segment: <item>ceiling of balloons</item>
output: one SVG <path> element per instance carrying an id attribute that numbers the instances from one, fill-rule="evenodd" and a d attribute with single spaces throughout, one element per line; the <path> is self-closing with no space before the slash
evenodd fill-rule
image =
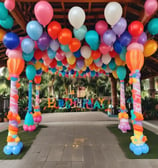
<path id="1" fill-rule="evenodd" d="M 145 59 L 145 63 L 142 69 L 142 78 L 145 78 L 158 75 L 157 43 L 158 39 L 158 19 L 157 0 L 137 0 L 137 4 L 132 0 L 117 0 L 112 2 L 109 0 L 80 0 L 76 2 L 72 0 L 48 0 L 48 2 L 44 1 L 30 0 L 20 0 L 16 1 L 6 0 L 0 4 L 0 11 L 4 11 L 0 17 L 0 66 L 6 65 L 7 57 L 23 57 L 23 58 L 27 64 L 34 64 L 37 71 L 42 68 L 45 72 L 49 70 L 54 73 L 58 73 L 63 76 L 67 76 L 71 73 L 73 77 L 79 76 L 83 77 L 87 76 L 98 76 L 107 73 L 112 73 L 115 78 L 116 76 L 116 70 L 118 66 L 126 66 L 126 51 L 137 48 L 144 53 Z"/>

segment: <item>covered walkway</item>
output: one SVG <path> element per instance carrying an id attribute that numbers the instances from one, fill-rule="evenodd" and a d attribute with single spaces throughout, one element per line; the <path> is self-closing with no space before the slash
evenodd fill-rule
<path id="1" fill-rule="evenodd" d="M 36 168 L 34 167 L 42 168 L 120 168 L 124 167 L 127 168 L 133 168 L 137 167 L 142 168 L 146 167 L 149 168 L 157 168 L 158 160 L 140 160 L 132 160 L 126 159 L 123 152 L 120 148 L 118 143 L 115 137 L 106 127 L 110 124 L 118 123 L 117 118 L 108 118 L 104 113 L 100 112 L 83 112 L 79 113 L 60 113 L 44 114 L 42 124 L 48 126 L 47 128 L 43 128 L 37 136 L 36 139 L 30 149 L 27 153 L 22 160 L 10 160 L 0 161 L 0 168 Z"/>

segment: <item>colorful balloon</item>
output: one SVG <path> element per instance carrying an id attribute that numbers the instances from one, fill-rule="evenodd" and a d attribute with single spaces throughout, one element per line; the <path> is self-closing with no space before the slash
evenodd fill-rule
<path id="1" fill-rule="evenodd" d="M 36 49 L 34 53 L 34 57 L 36 60 L 40 60 L 42 58 L 46 55 L 47 55 L 46 51 L 41 51 L 40 49 Z"/>
<path id="2" fill-rule="evenodd" d="M 35 44 L 33 40 L 29 38 L 25 38 L 22 42 L 21 45 L 22 51 L 27 54 L 31 53 L 33 51 Z"/>
<path id="3" fill-rule="evenodd" d="M 3 38 L 6 33 L 3 29 L 0 29 L 0 41 L 3 41 Z"/>
<path id="4" fill-rule="evenodd" d="M 69 46 L 70 45 L 63 45 L 61 44 L 60 46 L 61 50 L 65 52 L 69 52 L 70 51 Z"/>
<path id="5" fill-rule="evenodd" d="M 144 5 L 145 13 L 147 16 L 150 16 L 155 13 L 158 7 L 158 3 L 157 0 L 146 0 Z"/>
<path id="6" fill-rule="evenodd" d="M 157 50 L 158 49 L 158 45 L 156 41 L 154 40 L 148 40 L 144 45 L 144 56 L 147 57 L 148 57 L 154 54 Z"/>
<path id="7" fill-rule="evenodd" d="M 158 33 L 158 18 L 154 18 L 150 20 L 148 24 L 147 29 L 151 35 L 157 35 Z"/>
<path id="8" fill-rule="evenodd" d="M 87 59 L 91 56 L 91 49 L 87 46 L 82 46 L 80 51 L 82 56 L 83 57 Z"/>
<path id="9" fill-rule="evenodd" d="M 120 54 L 120 59 L 124 61 L 126 61 L 126 53 L 127 51 L 125 47 L 123 47 L 122 52 Z"/>
<path id="10" fill-rule="evenodd" d="M 32 65 L 27 65 L 26 70 L 26 76 L 28 80 L 33 80 L 36 74 L 36 70 L 34 66 Z"/>
<path id="11" fill-rule="evenodd" d="M 108 54 L 104 55 L 102 55 L 102 59 L 101 57 L 103 63 L 107 65 L 111 60 L 111 56 Z"/>
<path id="12" fill-rule="evenodd" d="M 76 65 L 77 65 L 79 69 L 82 69 L 84 65 L 84 60 L 82 59 L 80 59 L 76 61 Z"/>
<path id="13" fill-rule="evenodd" d="M 1 13 L 0 16 L 0 20 L 5 20 L 8 16 L 8 11 L 4 5 L 4 3 L 2 2 L 0 2 L 0 9 Z"/>
<path id="14" fill-rule="evenodd" d="M 69 48 L 71 52 L 75 52 L 80 49 L 81 45 L 80 41 L 76 38 L 72 38 L 71 42 L 69 44 Z"/>
<path id="15" fill-rule="evenodd" d="M 101 57 L 101 54 L 99 50 L 93 51 L 95 50 L 92 50 L 91 57 L 95 60 Z"/>
<path id="16" fill-rule="evenodd" d="M 58 38 L 59 42 L 63 45 L 67 45 L 71 42 L 72 38 L 72 34 L 70 30 L 66 28 L 63 28 L 60 32 L 58 36 Z"/>
<path id="17" fill-rule="evenodd" d="M 127 48 L 127 51 L 135 49 L 141 50 L 143 52 L 144 50 L 144 46 L 142 44 L 135 42 L 131 43 Z"/>
<path id="18" fill-rule="evenodd" d="M 13 19 L 9 14 L 5 20 L 0 20 L 0 24 L 3 28 L 7 29 L 11 29 L 13 27 L 14 23 L 14 20 Z"/>
<path id="19" fill-rule="evenodd" d="M 119 54 L 122 52 L 123 46 L 121 45 L 119 40 L 116 40 L 113 46 L 114 50 Z"/>
<path id="20" fill-rule="evenodd" d="M 111 30 L 107 30 L 103 35 L 103 39 L 104 43 L 108 45 L 108 46 L 112 46 L 116 40 L 116 34 Z"/>
<path id="21" fill-rule="evenodd" d="M 73 65 L 76 61 L 76 57 L 72 55 L 71 57 L 67 57 L 67 60 L 68 64 Z"/>
<path id="22" fill-rule="evenodd" d="M 140 36 L 143 32 L 144 28 L 143 24 L 139 21 L 133 21 L 133 23 L 132 21 L 128 27 L 128 30 L 131 35 L 135 37 L 136 37 Z"/>
<path id="23" fill-rule="evenodd" d="M 15 0 L 5 0 L 4 4 L 6 9 L 9 9 L 7 10 L 12 11 L 15 7 Z"/>
<path id="24" fill-rule="evenodd" d="M 104 55 L 108 53 L 111 49 L 111 47 L 103 43 L 101 43 L 99 47 L 99 52 L 100 50 L 101 54 L 105 54 Z"/>
<path id="25" fill-rule="evenodd" d="M 31 53 L 27 53 L 29 54 L 23 52 L 22 55 L 23 59 L 28 62 L 31 61 L 34 55 L 34 49 Z"/>
<path id="26" fill-rule="evenodd" d="M 127 72 L 125 67 L 123 66 L 118 66 L 116 70 L 118 78 L 120 79 L 118 80 L 124 80 L 126 76 Z"/>
<path id="27" fill-rule="evenodd" d="M 137 41 L 138 43 L 143 44 L 147 41 L 147 36 L 145 32 L 143 32 L 139 37 Z"/>
<path id="28" fill-rule="evenodd" d="M 17 49 L 12 50 L 14 49 L 7 49 L 6 51 L 6 55 L 10 58 L 21 58 L 22 60 L 22 51 Z"/>
<path id="29" fill-rule="evenodd" d="M 76 38 L 80 40 L 83 40 L 84 39 L 87 32 L 87 27 L 84 25 L 82 25 L 79 29 L 75 29 L 74 27 L 73 32 L 73 33 Z"/>
<path id="30" fill-rule="evenodd" d="M 115 70 L 116 68 L 116 64 L 114 58 L 112 58 L 109 64 L 109 68 L 112 70 Z"/>
<path id="31" fill-rule="evenodd" d="M 129 32 L 127 31 L 126 31 L 120 36 L 119 41 L 121 45 L 127 47 L 125 46 L 129 46 L 128 45 L 131 41 L 132 38 Z"/>
<path id="32" fill-rule="evenodd" d="M 89 59 L 84 59 L 85 64 L 87 67 L 91 65 L 93 61 L 93 58 L 91 57 L 87 58 Z"/>
<path id="33" fill-rule="evenodd" d="M 112 74 L 115 79 L 118 79 L 118 76 L 116 70 L 111 72 L 113 73 Z"/>
<path id="34" fill-rule="evenodd" d="M 38 2 L 37 2 L 34 8 L 34 12 L 36 17 L 40 24 L 41 24 L 45 27 L 51 20 L 53 17 L 53 9 L 51 5 L 46 1 L 40 1 Z"/>
<path id="35" fill-rule="evenodd" d="M 40 84 L 41 82 L 41 76 L 37 76 L 37 74 L 34 79 L 34 81 L 36 84 Z"/>
<path id="36" fill-rule="evenodd" d="M 58 50 L 60 46 L 58 41 L 56 40 L 51 40 L 50 45 L 50 47 L 53 51 L 57 51 Z"/>
<path id="37" fill-rule="evenodd" d="M 99 35 L 103 35 L 108 28 L 108 24 L 103 20 L 98 21 L 95 25 L 95 29 L 96 31 Z"/>

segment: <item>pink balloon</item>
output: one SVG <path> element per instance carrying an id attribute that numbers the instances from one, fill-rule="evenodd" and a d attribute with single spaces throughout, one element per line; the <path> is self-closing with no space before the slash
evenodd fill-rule
<path id="1" fill-rule="evenodd" d="M 46 1 L 40 1 L 36 3 L 34 10 L 35 15 L 40 24 L 42 24 L 44 27 L 50 22 L 53 17 L 53 9 L 51 5 Z"/>
<path id="2" fill-rule="evenodd" d="M 22 58 L 22 51 L 17 49 L 13 50 L 7 49 L 6 51 L 6 55 L 10 58 Z"/>
<path id="3" fill-rule="evenodd" d="M 49 58 L 47 54 L 45 54 L 42 58 L 44 62 L 45 65 L 48 66 L 49 66 L 49 65 L 52 61 L 53 60 Z"/>
<path id="4" fill-rule="evenodd" d="M 101 43 L 99 47 L 99 51 L 103 54 L 107 54 L 111 49 L 112 48 L 104 43 Z"/>
<path id="5" fill-rule="evenodd" d="M 58 50 L 55 57 L 57 61 L 61 61 L 65 58 L 65 54 L 62 50 Z"/>
<path id="6" fill-rule="evenodd" d="M 137 49 L 142 51 L 143 52 L 144 50 L 144 46 L 142 44 L 135 42 L 131 43 L 127 48 L 127 51 L 134 49 Z"/>
<path id="7" fill-rule="evenodd" d="M 103 20 L 98 21 L 95 25 L 95 29 L 99 35 L 103 35 L 106 30 L 108 29 L 108 24 Z"/>
<path id="8" fill-rule="evenodd" d="M 146 15 L 150 16 L 150 15 L 154 14 L 158 7 L 158 3 L 157 0 L 146 0 L 145 4 L 144 5 Z"/>
<path id="9" fill-rule="evenodd" d="M 12 11 L 15 7 L 15 0 L 5 0 L 4 5 L 6 8 L 7 9 L 10 11 Z"/>

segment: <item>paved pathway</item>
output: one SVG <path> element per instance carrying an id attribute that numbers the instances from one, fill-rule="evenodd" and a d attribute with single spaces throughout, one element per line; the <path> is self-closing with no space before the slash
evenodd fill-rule
<path id="1" fill-rule="evenodd" d="M 158 168 L 158 159 L 146 160 L 148 159 L 139 160 L 135 159 L 135 160 L 126 159 L 123 152 L 122 152 L 114 135 L 110 133 L 106 126 L 114 123 L 118 123 L 118 119 L 114 118 L 109 119 L 105 114 L 97 112 L 83 112 L 79 113 L 64 113 L 44 114 L 42 123 L 48 126 L 47 128 L 43 128 L 38 135 L 30 149 L 27 153 L 22 160 L 3 161 L 2 159 L 0 162 L 0 168 L 64 168 Z"/>

